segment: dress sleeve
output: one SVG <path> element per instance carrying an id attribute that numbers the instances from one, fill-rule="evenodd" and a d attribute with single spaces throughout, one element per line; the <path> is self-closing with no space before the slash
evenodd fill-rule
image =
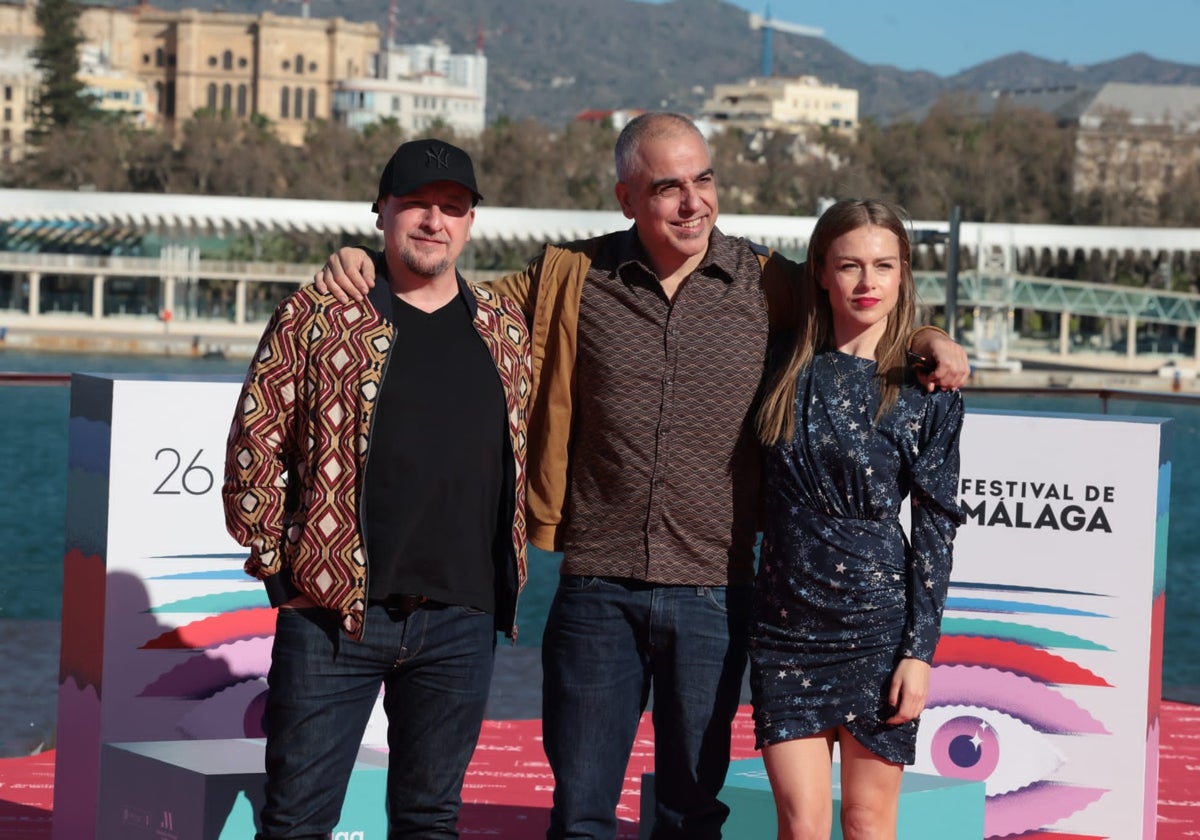
<path id="1" fill-rule="evenodd" d="M 282 542 L 288 509 L 288 471 L 297 461 L 297 409 L 305 364 L 295 295 L 279 305 L 265 330 L 251 362 L 237 404 L 227 443 L 223 498 L 227 531 L 238 543 L 251 549 L 244 568 L 252 576 L 266 578 L 280 571 Z"/>
<path id="2" fill-rule="evenodd" d="M 929 409 L 921 436 L 920 450 L 912 466 L 910 548 L 908 554 L 908 619 L 906 655 L 931 663 L 940 635 L 940 626 L 952 567 L 953 543 L 957 528 L 964 520 L 958 498 L 960 462 L 959 443 L 964 411 L 961 394 L 956 391 L 931 393 Z"/>

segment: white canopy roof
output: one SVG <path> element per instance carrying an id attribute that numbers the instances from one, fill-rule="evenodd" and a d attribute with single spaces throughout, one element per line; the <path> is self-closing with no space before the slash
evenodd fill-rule
<path id="1" fill-rule="evenodd" d="M 143 193 L 111 193 L 33 190 L 0 190 L 0 222 L 79 222 L 108 227 L 149 229 L 176 236 L 245 231 L 311 232 L 341 234 L 369 241 L 378 234 L 368 201 L 357 202 Z M 960 241 L 970 249 L 983 245 L 1020 248 L 1176 251 L 1200 251 L 1200 229 L 1133 228 L 967 223 L 961 226 Z M 561 242 L 590 237 L 627 227 L 632 223 L 618 212 L 511 208 L 480 205 L 472 238 L 487 241 L 522 243 Z M 773 248 L 791 252 L 803 252 L 816 218 L 809 216 L 773 216 L 721 214 L 719 227 L 727 234 L 746 237 Z M 914 229 L 947 231 L 947 221 L 914 221 Z"/>

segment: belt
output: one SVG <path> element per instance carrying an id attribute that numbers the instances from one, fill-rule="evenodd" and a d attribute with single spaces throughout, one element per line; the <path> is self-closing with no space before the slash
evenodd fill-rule
<path id="1" fill-rule="evenodd" d="M 368 600 L 368 604 L 383 606 L 392 618 L 399 618 L 406 617 L 427 604 L 433 603 L 425 596 L 413 594 L 393 594 L 384 598 Z"/>

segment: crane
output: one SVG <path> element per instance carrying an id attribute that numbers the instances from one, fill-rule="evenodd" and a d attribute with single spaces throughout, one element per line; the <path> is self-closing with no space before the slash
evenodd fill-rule
<path id="1" fill-rule="evenodd" d="M 749 16 L 749 25 L 751 29 L 762 29 L 763 33 L 762 48 L 762 77 L 768 77 L 772 76 L 772 35 L 774 31 L 819 38 L 823 38 L 825 34 L 823 30 L 819 28 L 773 20 L 768 7 L 762 17 L 751 12 Z"/>

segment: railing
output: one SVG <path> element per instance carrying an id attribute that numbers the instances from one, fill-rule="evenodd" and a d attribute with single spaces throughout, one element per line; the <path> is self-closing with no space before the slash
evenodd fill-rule
<path id="1" fill-rule="evenodd" d="M 249 261 L 195 260 L 187 262 L 169 257 L 141 257 L 74 254 L 59 254 L 0 251 L 0 272 L 10 272 L 93 276 L 98 275 L 129 277 L 158 277 L 166 275 L 178 278 L 195 277 L 229 281 L 252 280 L 263 282 L 294 283 L 311 281 L 315 266 L 311 263 L 294 263 Z"/>
<path id="2" fill-rule="evenodd" d="M 967 272 L 959 275 L 957 301 L 959 306 L 986 306 L 1054 312 L 1068 312 L 1077 315 L 1105 318 L 1132 318 L 1141 321 L 1193 327 L 1200 323 L 1200 295 L 1022 275 L 989 275 Z M 915 277 L 921 302 L 927 305 L 945 305 L 947 276 L 939 272 L 917 272 Z"/>

